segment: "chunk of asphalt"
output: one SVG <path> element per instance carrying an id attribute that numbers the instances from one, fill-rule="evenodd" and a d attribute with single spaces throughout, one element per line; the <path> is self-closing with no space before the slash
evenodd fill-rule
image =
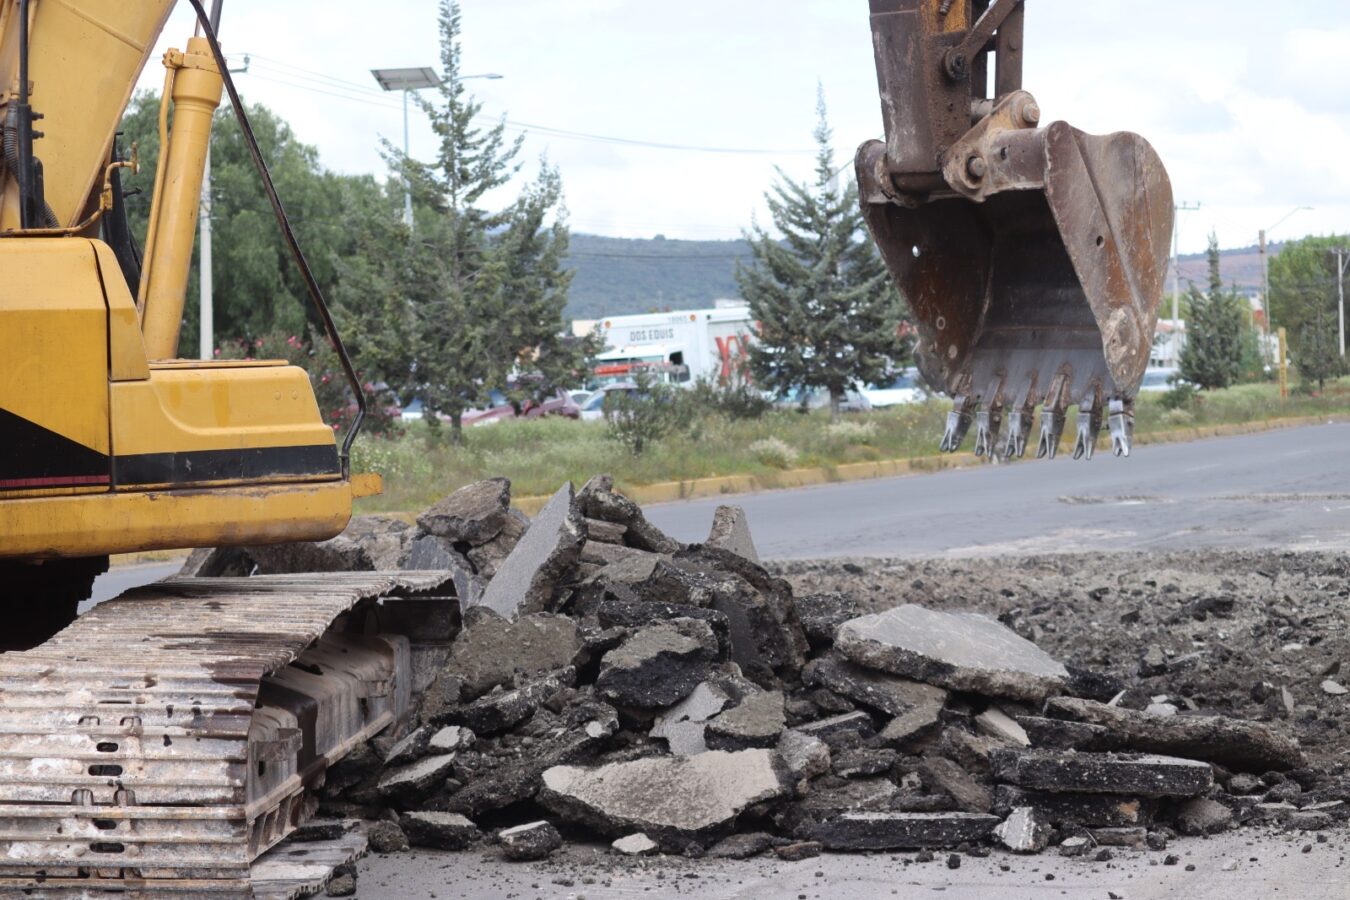
<path id="1" fill-rule="evenodd" d="M 1103 726 L 1080 722 L 1036 716 L 1019 716 L 1016 721 L 1025 731 L 1032 747 L 1043 749 L 1101 751 L 1116 749 L 1109 729 Z"/>
<path id="2" fill-rule="evenodd" d="M 543 859 L 562 847 L 562 838 L 555 826 L 546 821 L 539 821 L 506 829 L 498 833 L 498 838 L 506 858 L 513 861 L 530 861 Z"/>
<path id="3" fill-rule="evenodd" d="M 1084 723 L 1107 729 L 1106 734 L 1095 743 L 1102 749 L 1125 749 L 1181 756 L 1213 762 L 1232 770 L 1253 772 L 1282 771 L 1303 765 L 1304 758 L 1297 741 L 1262 723 L 1217 716 L 1172 715 L 1162 716 L 1076 698 L 1058 697 L 1047 702 L 1046 713 L 1050 717 Z"/>
<path id="4" fill-rule="evenodd" d="M 745 511 L 742 507 L 724 505 L 718 507 L 715 511 L 710 533 L 705 543 L 709 546 L 728 551 L 755 563 L 759 563 L 760 559 L 751 534 Z"/>
<path id="5" fill-rule="evenodd" d="M 996 779 L 1027 788 L 1052 791 L 1122 794 L 1141 797 L 1190 797 L 1205 793 L 1213 784 L 1213 773 L 1209 764 L 1200 761 L 1157 755 L 1059 752 L 1053 751 L 1000 749 L 991 753 L 991 763 Z"/>
<path id="6" fill-rule="evenodd" d="M 715 858 L 741 860 L 760 855 L 774 846 L 776 840 L 774 836 L 764 832 L 750 832 L 730 835 L 708 850 L 707 856 Z"/>
<path id="7" fill-rule="evenodd" d="M 991 791 L 977 781 L 958 764 L 944 757 L 933 756 L 924 758 L 920 765 L 919 770 L 926 784 L 952 797 L 961 811 L 972 813 L 989 813 L 993 807 L 994 799 Z"/>
<path id="8" fill-rule="evenodd" d="M 431 506 L 418 517 L 418 525 L 424 532 L 456 542 L 466 543 L 475 546 L 484 544 L 496 537 L 505 526 L 509 517 L 511 490 L 510 480 L 503 478 L 493 478 L 462 487 Z"/>
<path id="9" fill-rule="evenodd" d="M 443 671 L 460 679 L 462 698 L 467 701 L 476 699 L 496 687 L 512 685 L 518 676 L 528 677 L 568 667 L 574 663 L 582 647 L 576 623 L 571 617 L 544 613 L 529 614 L 510 621 L 486 607 L 476 607 L 467 612 L 461 634 L 452 645 Z"/>
<path id="10" fill-rule="evenodd" d="M 797 726 L 797 730 L 803 734 L 817 738 L 832 746 L 841 739 L 866 739 L 875 735 L 875 729 L 871 718 L 866 712 L 856 711 L 824 719 L 814 721 Z"/>
<path id="11" fill-rule="evenodd" d="M 524 614 L 553 611 L 556 590 L 568 571 L 578 562 L 585 537 L 583 523 L 569 481 L 550 499 L 512 551 L 502 563 L 484 591 L 479 603 L 505 618 L 512 619 Z"/>
<path id="12" fill-rule="evenodd" d="M 1234 813 L 1228 806 L 1208 798 L 1198 797 L 1186 801 L 1177 808 L 1175 815 L 1175 826 L 1178 832 L 1184 835 L 1192 836 L 1217 834 L 1230 828 L 1234 823 Z"/>
<path id="13" fill-rule="evenodd" d="M 366 833 L 369 846 L 371 850 L 377 853 L 393 853 L 408 850 L 410 845 L 407 837 L 398 823 L 387 820 L 381 820 L 371 824 L 368 828 Z"/>
<path id="14" fill-rule="evenodd" d="M 653 757 L 586 768 L 562 765 L 545 771 L 539 802 L 567 820 L 586 825 L 605 835 L 621 835 L 637 830 L 646 834 L 666 851 L 681 851 L 691 842 L 706 844 L 723 836 L 733 828 L 738 817 L 752 806 L 786 796 L 790 789 L 789 776 L 775 752 L 767 750 L 750 750 L 735 752 L 714 751 L 687 757 Z"/>
<path id="15" fill-rule="evenodd" d="M 465 816 L 454 813 L 427 811 L 416 811 L 403 814 L 398 821 L 412 846 L 444 850 L 462 850 L 480 838 L 481 834 L 477 826 Z"/>
<path id="16" fill-rule="evenodd" d="M 911 813 L 884 811 L 845 812 L 837 817 L 818 824 L 812 831 L 812 838 L 828 849 L 856 851 L 937 848 L 954 847 L 962 843 L 983 840 L 1001 822 L 997 816 L 957 812 Z"/>
<path id="17" fill-rule="evenodd" d="M 724 750 L 738 750 L 775 747 L 786 726 L 786 717 L 783 693 L 778 691 L 763 691 L 750 694 L 738 705 L 717 715 L 708 722 L 705 731 L 705 739 L 709 748 Z"/>
<path id="18" fill-rule="evenodd" d="M 467 704 L 452 707 L 438 718 L 435 725 L 455 724 L 467 727 L 477 735 L 486 736 L 496 735 L 510 730 L 532 716 L 542 703 L 575 680 L 575 670 L 569 668 L 561 672 L 534 679 L 512 690 L 498 689 Z"/>
<path id="19" fill-rule="evenodd" d="M 884 774 L 890 771 L 897 761 L 898 752 L 889 748 L 873 748 L 857 747 L 840 751 L 832 760 L 832 769 L 835 775 L 842 778 L 856 778 L 871 777 Z"/>
<path id="20" fill-rule="evenodd" d="M 779 738 L 776 749 L 780 757 L 796 782 L 826 774 L 831 770 L 832 764 L 831 752 L 827 744 L 818 738 L 794 729 L 789 729 L 782 732 Z"/>
<path id="21" fill-rule="evenodd" d="M 414 762 L 426 755 L 431 738 L 436 729 L 428 726 L 422 726 L 413 731 L 394 744 L 385 756 L 384 761 L 386 767 L 400 767 Z"/>
<path id="22" fill-rule="evenodd" d="M 1063 792 L 1057 793 L 1027 790 L 1010 785 L 998 785 L 995 789 L 994 813 L 1006 815 L 1016 808 L 1026 806 L 1034 807 L 1045 815 L 1052 824 L 1059 825 L 1068 824 L 1089 827 L 1121 827 L 1148 826 L 1152 824 L 1157 803 L 1154 799 L 1106 794 Z"/>
<path id="23" fill-rule="evenodd" d="M 621 705 L 648 709 L 671 706 L 689 695 L 698 684 L 708 679 L 719 652 L 716 637 L 707 622 L 690 619 L 677 619 L 638 630 L 618 647 L 604 655 L 595 687 L 601 695 Z"/>
<path id="24" fill-rule="evenodd" d="M 824 687 L 892 717 L 904 717 L 912 713 L 922 713 L 915 716 L 916 720 L 941 711 L 947 700 L 947 690 L 857 665 L 838 653 L 827 653 L 808 664 L 803 671 L 803 681 L 808 685 Z"/>
<path id="25" fill-rule="evenodd" d="M 1031 741 L 1025 729 L 1012 717 L 997 707 L 991 706 L 976 716 L 973 721 L 976 727 L 981 733 L 1013 745 L 1025 747 L 1031 746 Z"/>
<path id="26" fill-rule="evenodd" d="M 1068 670 L 1045 652 L 995 620 L 976 613 L 934 611 L 910 603 L 886 611 L 850 620 L 839 627 L 835 645 L 855 663 L 950 689 L 1036 702 L 1063 691 L 1069 678 Z"/>
<path id="27" fill-rule="evenodd" d="M 414 802 L 424 797 L 448 777 L 457 755 L 451 753 L 425 757 L 412 764 L 386 770 L 376 782 L 376 791 L 382 798 L 402 803 Z"/>
<path id="28" fill-rule="evenodd" d="M 476 736 L 470 729 L 460 726 L 447 726 L 437 730 L 430 737 L 427 748 L 431 751 L 440 753 L 451 752 L 472 747 L 476 740 Z"/>
<path id="29" fill-rule="evenodd" d="M 813 647 L 819 649 L 833 645 L 837 628 L 845 622 L 866 614 L 866 607 L 851 594 L 836 591 L 798 596 L 795 601 L 798 614 L 807 638 Z"/>
<path id="30" fill-rule="evenodd" d="M 595 610 L 597 621 L 604 629 L 622 627 L 630 630 L 680 618 L 694 619 L 706 622 L 712 629 L 718 640 L 719 657 L 724 659 L 730 656 L 730 624 L 726 615 L 715 610 L 693 606 L 656 601 L 620 600 L 612 600 L 599 603 Z"/>
<path id="31" fill-rule="evenodd" d="M 1148 849 L 1148 830 L 1143 827 L 1109 827 L 1092 829 L 1093 836 L 1099 846 L 1116 847 L 1124 847 L 1134 849 Z"/>
<path id="32" fill-rule="evenodd" d="M 470 547 L 465 554 L 477 574 L 487 579 L 493 578 L 501 565 L 509 556 L 530 527 L 530 521 L 522 512 L 513 509 L 509 511 L 506 523 L 498 535 L 486 543 L 479 546 Z"/>
<path id="33" fill-rule="evenodd" d="M 891 810 L 899 794 L 896 784 L 887 778 L 848 779 L 835 786 L 814 786 L 804 797 L 786 804 L 774 814 L 774 820 L 783 834 L 802 840 L 811 840 L 817 826 L 850 812 Z"/>
<path id="34" fill-rule="evenodd" d="M 691 693 L 660 716 L 649 733 L 649 737 L 665 739 L 671 753 L 680 756 L 687 756 L 705 752 L 708 748 L 705 738 L 705 724 L 731 701 L 730 694 L 711 682 L 701 682 Z"/>
<path id="35" fill-rule="evenodd" d="M 993 830 L 994 836 L 1008 849 L 1017 853 L 1038 853 L 1048 847 L 1054 828 L 1044 813 L 1034 807 L 1025 806 L 1013 809 L 1004 821 Z"/>
<path id="36" fill-rule="evenodd" d="M 623 495 L 613 492 L 613 480 L 605 474 L 591 478 L 577 495 L 578 504 L 583 515 L 588 518 L 597 519 L 625 527 L 624 541 L 628 546 L 657 553 L 673 553 L 681 547 L 680 543 L 668 537 L 648 521 L 638 505 Z"/>
<path id="37" fill-rule="evenodd" d="M 589 541 L 621 545 L 625 543 L 624 539 L 628 529 L 625 525 L 588 517 L 585 521 Z"/>

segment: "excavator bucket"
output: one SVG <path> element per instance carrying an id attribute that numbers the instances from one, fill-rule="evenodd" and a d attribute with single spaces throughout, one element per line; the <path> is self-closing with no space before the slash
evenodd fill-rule
<path id="1" fill-rule="evenodd" d="M 928 174 L 912 164 L 913 118 L 925 122 L 925 105 L 911 96 L 894 103 L 896 91 L 923 87 L 921 78 L 899 83 L 906 67 L 922 67 L 924 54 L 910 55 L 900 67 L 890 55 L 897 43 L 923 43 L 926 0 L 873 1 L 878 60 L 888 115 L 888 141 L 871 141 L 858 150 L 857 167 L 864 218 L 886 264 L 917 319 L 919 367 L 929 384 L 954 398 L 940 449 L 954 453 L 975 425 L 975 453 L 986 456 L 1022 457 L 1031 438 L 1035 408 L 1042 407 L 1036 455 L 1055 457 L 1071 406 L 1077 406 L 1075 458 L 1092 458 L 1103 424 L 1108 422 L 1114 454 L 1130 454 L 1134 399 L 1148 363 L 1165 279 L 1173 217 L 1173 196 L 1164 165 L 1150 145 L 1135 133 L 1090 136 L 1060 121 L 1039 129 L 1040 110 L 1032 96 L 1018 88 L 989 101 L 969 94 L 959 99 L 972 110 L 968 126 L 937 159 L 941 171 Z M 938 58 L 946 60 L 965 31 L 943 38 Z M 927 95 L 950 101 L 951 79 L 941 79 Z M 997 2 L 985 14 L 1016 9 L 1020 44 L 1020 4 Z M 908 6 L 917 13 L 907 21 L 893 8 Z"/>

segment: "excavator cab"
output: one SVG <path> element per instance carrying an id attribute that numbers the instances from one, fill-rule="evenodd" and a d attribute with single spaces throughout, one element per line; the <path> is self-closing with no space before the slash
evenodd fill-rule
<path id="1" fill-rule="evenodd" d="M 890 272 L 918 321 L 918 367 L 932 387 L 954 398 L 940 449 L 955 453 L 976 424 L 975 453 L 987 457 L 1022 457 L 1031 434 L 1036 407 L 1042 406 L 1037 456 L 1055 457 L 1071 406 L 1077 406 L 1075 458 L 1092 458 L 1105 421 L 1117 456 L 1130 455 L 1134 401 L 1149 359 L 1164 282 L 1174 214 L 1170 181 L 1159 157 L 1145 139 L 1133 133 L 1090 136 L 1060 121 L 1040 128 L 1042 113 L 1034 97 L 1022 89 L 1024 0 L 869 0 L 886 140 L 866 142 L 857 152 L 856 167 L 864 218 Z"/>

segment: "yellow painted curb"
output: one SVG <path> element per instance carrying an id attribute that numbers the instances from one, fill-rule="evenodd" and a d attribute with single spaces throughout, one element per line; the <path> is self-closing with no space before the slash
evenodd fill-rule
<path id="1" fill-rule="evenodd" d="M 845 464 L 829 467 L 788 470 L 768 475 L 732 475 L 634 486 L 617 485 L 627 497 L 641 505 L 753 493 L 760 491 L 859 481 L 983 465 L 983 461 L 968 452 L 957 454 Z M 1345 417 L 1320 416 L 1267 420 L 1255 422 L 1195 427 L 1137 435 L 1136 445 L 1174 443 L 1208 438 L 1232 436 L 1341 421 Z M 545 496 L 530 496 L 514 499 L 512 505 L 531 516 L 536 515 L 551 497 Z"/>

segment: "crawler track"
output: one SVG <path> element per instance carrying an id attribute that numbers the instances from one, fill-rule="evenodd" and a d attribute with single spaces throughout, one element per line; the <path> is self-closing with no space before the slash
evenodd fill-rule
<path id="1" fill-rule="evenodd" d="M 142 588 L 98 606 L 38 649 L 0 656 L 0 894 L 36 886 L 40 894 L 198 895 L 249 895 L 249 865 L 308 816 L 327 767 L 403 713 L 411 697 L 408 641 L 398 636 L 365 634 L 367 618 L 360 609 L 388 596 L 438 595 L 447 577 L 442 573 L 346 573 L 227 579 L 176 579 Z"/>

